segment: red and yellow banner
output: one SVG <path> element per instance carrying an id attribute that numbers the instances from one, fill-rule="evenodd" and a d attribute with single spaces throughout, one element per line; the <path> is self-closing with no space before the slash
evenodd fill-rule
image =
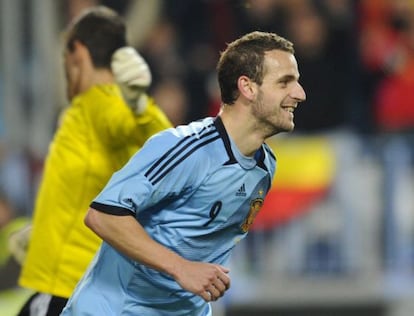
<path id="1" fill-rule="evenodd" d="M 327 193 L 333 182 L 336 167 L 334 151 L 328 139 L 323 137 L 317 136 L 306 137 L 290 136 L 283 138 L 278 136 L 268 141 L 269 146 L 273 149 L 277 159 L 277 168 L 271 191 L 268 194 L 261 209 L 254 222 L 252 229 L 269 229 L 301 215 L 308 211 L 313 204 L 321 200 Z"/>

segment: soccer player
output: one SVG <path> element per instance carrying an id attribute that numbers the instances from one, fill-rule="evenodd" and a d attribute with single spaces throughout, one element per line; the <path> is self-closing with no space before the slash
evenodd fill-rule
<path id="1" fill-rule="evenodd" d="M 135 50 L 126 46 L 126 28 L 124 22 L 118 14 L 106 7 L 95 7 L 81 14 L 68 28 L 65 40 L 64 63 L 67 82 L 67 93 L 71 103 L 62 116 L 47 157 L 43 177 L 36 200 L 32 228 L 27 256 L 24 262 L 19 280 L 19 285 L 36 291 L 21 310 L 20 315 L 59 315 L 67 300 L 92 259 L 101 242 L 100 238 L 85 226 L 83 220 L 91 200 L 100 192 L 113 173 L 124 165 L 129 158 L 139 149 L 150 136 L 172 126 L 166 116 L 144 92 L 151 82 L 151 76 L 147 64 Z M 121 83 L 121 89 L 115 84 L 114 74 Z M 124 100 L 121 91 L 123 91 L 128 104 Z"/>
<path id="2" fill-rule="evenodd" d="M 86 225 L 105 241 L 69 300 L 62 315 L 147 315 L 211 315 L 210 301 L 219 299 L 230 286 L 229 270 L 225 267 L 234 246 L 246 235 L 270 188 L 276 165 L 275 157 L 265 142 L 267 138 L 278 133 L 291 131 L 294 127 L 294 109 L 307 97 L 299 81 L 299 74 L 292 43 L 274 33 L 252 32 L 230 43 L 221 56 L 217 66 L 222 105 L 219 115 L 164 131 L 150 138 L 140 151 L 134 155 L 122 169 L 114 174 L 106 186 L 92 202 L 85 219 Z"/>

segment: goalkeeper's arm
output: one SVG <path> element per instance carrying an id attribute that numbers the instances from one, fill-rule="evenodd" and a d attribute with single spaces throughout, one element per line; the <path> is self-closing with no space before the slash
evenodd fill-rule
<path id="1" fill-rule="evenodd" d="M 146 92 L 151 83 L 152 77 L 148 65 L 139 53 L 133 47 L 122 47 L 115 51 L 112 57 L 111 68 L 117 83 L 120 87 L 123 96 L 126 102 L 133 110 L 137 114 L 141 114 L 146 108 L 148 102 Z"/>

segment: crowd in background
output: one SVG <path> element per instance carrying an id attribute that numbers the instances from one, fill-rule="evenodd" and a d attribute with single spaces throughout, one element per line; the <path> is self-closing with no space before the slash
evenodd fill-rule
<path id="1" fill-rule="evenodd" d="M 62 2 L 56 7 L 59 14 L 57 33 L 61 33 L 65 24 L 78 12 L 85 7 L 98 4 L 105 4 L 123 13 L 132 25 L 138 25 L 130 35 L 131 42 L 149 62 L 154 78 L 151 93 L 160 105 L 177 125 L 208 115 L 215 115 L 219 109 L 220 103 L 215 74 L 215 66 L 219 53 L 229 41 L 248 31 L 259 30 L 276 32 L 294 42 L 301 75 L 301 81 L 309 97 L 295 114 L 296 133 L 318 133 L 345 128 L 360 133 L 400 132 L 410 130 L 414 122 L 414 111 L 411 107 L 413 79 L 414 34 L 413 1 L 409 0 L 289 0 L 211 0 L 149 1 L 127 1 L 72 0 Z M 54 105 L 55 113 L 53 119 L 57 117 L 59 108 L 66 104 L 62 96 Z M 136 20 L 146 16 L 147 27 L 143 29 Z M 28 49 L 25 55 L 30 55 L 30 43 Z M 40 168 L 36 162 L 31 168 Z M 25 99 L 30 104 L 30 95 Z"/>
<path id="2" fill-rule="evenodd" d="M 131 40 L 149 62 L 154 75 L 153 94 L 177 124 L 217 113 L 220 104 L 215 81 L 215 66 L 219 51 L 223 50 L 227 42 L 248 31 L 259 30 L 276 32 L 294 42 L 301 75 L 301 81 L 308 94 L 308 100 L 296 114 L 296 132 L 321 132 L 339 128 L 351 128 L 357 132 L 369 133 L 410 130 L 414 115 L 410 105 L 412 91 L 411 72 L 414 46 L 413 1 L 409 0 L 290 0 L 258 0 L 254 1 L 240 0 L 184 0 L 176 2 L 155 0 L 145 6 L 135 5 L 137 10 L 146 11 L 153 17 L 147 24 L 152 26 L 148 30 L 132 32 Z M 68 1 L 62 12 L 68 12 L 67 20 L 84 6 L 100 3 L 113 7 L 133 21 L 134 17 L 130 10 L 134 1 L 117 1 Z"/>
<path id="3" fill-rule="evenodd" d="M 300 81 L 307 94 L 307 99 L 295 112 L 295 129 L 293 136 L 331 135 L 345 131 L 358 139 L 379 139 L 385 146 L 379 155 L 384 158 L 384 174 L 392 178 L 389 183 L 398 183 L 393 167 L 397 160 L 411 172 L 413 141 L 411 135 L 414 124 L 414 1 L 408 0 L 178 0 L 127 1 L 69 0 L 56 4 L 57 28 L 56 33 L 59 37 L 64 25 L 84 7 L 99 4 L 107 5 L 124 14 L 132 30 L 130 40 L 149 63 L 153 76 L 153 83 L 149 92 L 175 125 L 188 122 L 209 115 L 214 116 L 219 111 L 220 102 L 215 70 L 219 54 L 226 44 L 245 32 L 256 30 L 275 32 L 291 40 L 295 46 L 295 53 L 301 74 Z M 5 135 L 1 140 L 0 159 L 0 198 L 6 207 L 0 207 L 0 229 L 5 228 L 17 217 L 30 216 L 37 179 L 41 176 L 43 153 L 32 149 L 30 143 L 16 148 Z M 55 110 L 51 116 L 55 121 L 66 100 L 59 94 L 51 108 Z M 0 110 L 5 108 L 2 85 L 8 78 L 0 69 Z M 30 91 L 20 91 L 24 95 L 26 115 L 30 115 Z M 0 113 L 1 126 L 3 130 L 8 127 L 8 119 Z M 29 60 L 31 43 L 26 43 L 26 55 Z M 51 138 L 55 124 L 48 124 Z M 395 188 L 385 186 L 382 190 L 392 192 Z M 38 73 L 39 81 L 45 76 L 54 75 Z M 388 141 L 395 136 L 400 137 L 397 142 Z M 56 51 L 61 51 L 56 41 Z M 23 4 L 30 7 L 30 0 Z M 45 144 L 51 140 L 44 137 Z M 30 29 L 26 28 L 23 32 L 29 33 Z M 39 82 L 37 89 L 43 89 Z"/>

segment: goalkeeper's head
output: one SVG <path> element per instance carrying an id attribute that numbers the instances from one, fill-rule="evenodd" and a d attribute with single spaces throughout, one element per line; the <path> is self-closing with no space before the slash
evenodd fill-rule
<path id="1" fill-rule="evenodd" d="M 85 10 L 70 23 L 66 31 L 65 37 L 64 48 L 65 69 L 68 88 L 68 97 L 71 99 L 89 87 L 94 82 L 87 82 L 87 78 L 97 77 L 91 75 L 91 71 L 100 71 L 104 74 L 110 75 L 112 54 L 118 49 L 127 45 L 126 34 L 126 26 L 122 17 L 113 10 L 103 6 L 96 6 Z"/>

